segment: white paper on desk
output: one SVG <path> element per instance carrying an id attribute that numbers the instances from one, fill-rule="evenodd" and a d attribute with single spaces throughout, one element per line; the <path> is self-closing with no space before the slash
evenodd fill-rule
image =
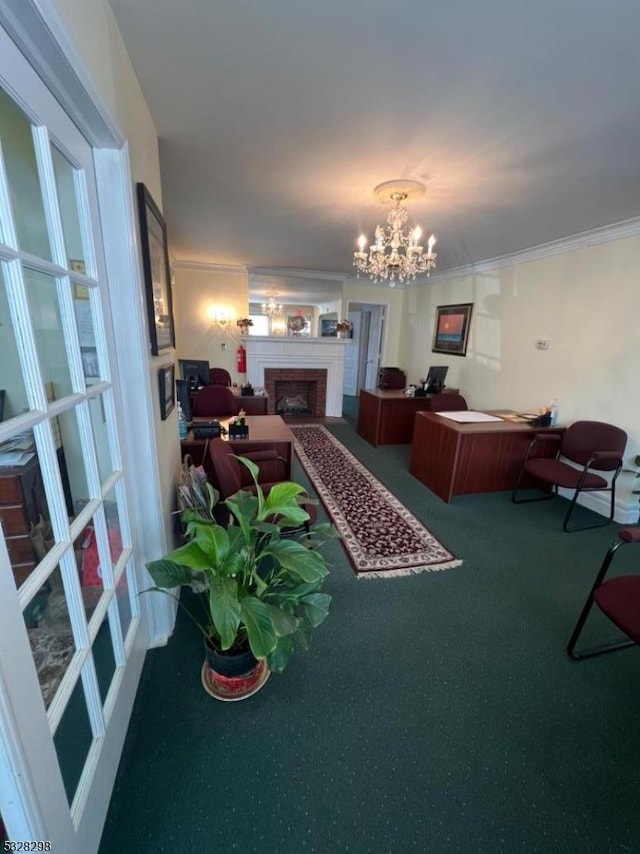
<path id="1" fill-rule="evenodd" d="M 494 422 L 503 421 L 499 417 L 482 412 L 474 411 L 444 411 L 440 412 L 435 412 L 440 416 L 461 423 L 471 423 Z"/>

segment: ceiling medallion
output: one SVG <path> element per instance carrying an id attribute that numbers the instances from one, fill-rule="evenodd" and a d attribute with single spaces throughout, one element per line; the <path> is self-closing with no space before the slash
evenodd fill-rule
<path id="1" fill-rule="evenodd" d="M 435 268 L 437 255 L 432 251 L 437 238 L 432 234 L 428 240 L 426 253 L 420 242 L 422 230 L 418 225 L 412 230 L 405 228 L 409 210 L 402 203 L 411 198 L 423 195 L 426 188 L 421 182 L 409 180 L 395 180 L 382 183 L 374 189 L 374 195 L 381 201 L 395 205 L 388 214 L 386 226 L 377 226 L 375 232 L 375 243 L 370 246 L 368 254 L 365 250 L 367 240 L 364 234 L 358 238 L 359 251 L 354 252 L 353 264 L 356 268 L 358 278 L 365 273 L 373 282 L 388 281 L 391 288 L 395 286 L 396 280 L 402 283 L 407 280 L 414 280 L 417 275 L 428 274 Z"/>

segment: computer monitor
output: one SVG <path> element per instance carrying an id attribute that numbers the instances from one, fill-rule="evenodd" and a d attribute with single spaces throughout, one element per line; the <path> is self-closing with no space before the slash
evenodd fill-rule
<path id="1" fill-rule="evenodd" d="M 199 386 L 205 386 L 209 384 L 209 362 L 206 360 L 198 360 L 178 359 L 181 379 L 186 380 L 190 383 L 190 387 L 195 388 Z"/>
<path id="2" fill-rule="evenodd" d="M 425 386 L 427 393 L 438 393 L 442 391 L 445 384 L 445 380 L 448 370 L 448 366 L 432 366 L 428 370 Z"/>
<path id="3" fill-rule="evenodd" d="M 192 418 L 191 407 L 191 401 L 189 391 L 189 380 L 176 379 L 175 383 L 176 387 L 176 395 L 187 422 L 191 422 Z"/>

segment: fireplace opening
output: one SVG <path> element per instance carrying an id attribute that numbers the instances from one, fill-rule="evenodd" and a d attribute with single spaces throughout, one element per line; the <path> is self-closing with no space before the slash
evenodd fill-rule
<path id="1" fill-rule="evenodd" d="M 287 380 L 276 380 L 275 385 L 276 413 L 283 416 L 290 415 L 298 416 L 315 414 L 316 408 L 316 389 L 317 383 L 313 381 Z"/>
<path id="2" fill-rule="evenodd" d="M 279 369 L 265 368 L 264 383 L 268 398 L 268 414 L 277 414 L 284 417 L 321 416 L 325 414 L 326 400 L 327 371 L 323 369 L 309 369 L 295 368 Z"/>

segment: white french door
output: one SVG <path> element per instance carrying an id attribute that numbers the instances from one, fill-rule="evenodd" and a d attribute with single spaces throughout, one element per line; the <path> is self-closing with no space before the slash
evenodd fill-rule
<path id="1" fill-rule="evenodd" d="M 92 149 L 5 33 L 0 29 L 0 535 L 0 809 L 10 840 L 50 841 L 61 854 L 88 854 L 96 852 L 146 645 L 136 591 L 135 548 L 129 510 L 131 488 L 122 453 L 122 412 L 117 377 Z"/>

